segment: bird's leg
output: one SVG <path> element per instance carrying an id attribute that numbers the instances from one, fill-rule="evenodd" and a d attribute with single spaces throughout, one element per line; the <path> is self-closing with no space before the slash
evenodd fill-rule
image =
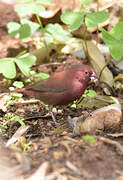
<path id="1" fill-rule="evenodd" d="M 49 109 L 51 116 L 55 124 L 58 125 L 58 122 L 57 124 L 56 119 L 52 110 L 53 110 L 53 107 L 51 106 L 50 105 Z"/>
<path id="2" fill-rule="evenodd" d="M 52 118 L 55 124 L 59 124 L 56 122 L 56 119 L 52 111 L 50 111 L 51 115 Z"/>

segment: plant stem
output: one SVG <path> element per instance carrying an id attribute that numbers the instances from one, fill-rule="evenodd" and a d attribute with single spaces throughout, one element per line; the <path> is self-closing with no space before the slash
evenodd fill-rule
<path id="1" fill-rule="evenodd" d="M 36 17 L 41 28 L 42 35 L 44 36 L 44 30 L 43 25 L 37 13 L 36 16 Z"/>
<path id="2" fill-rule="evenodd" d="M 27 50 L 25 50 L 21 52 L 14 58 L 19 58 L 21 56 L 27 53 Z"/>
<path id="3" fill-rule="evenodd" d="M 111 56 L 104 66 L 101 71 L 99 77 L 99 82 L 103 71 L 111 61 Z"/>
<path id="4" fill-rule="evenodd" d="M 99 33 L 98 29 L 98 25 L 97 24 L 97 28 L 96 32 L 97 38 L 96 45 L 97 45 L 99 41 L 98 36 L 98 31 Z M 99 0 L 97 0 L 97 13 L 99 10 Z"/>
<path id="5" fill-rule="evenodd" d="M 84 20 L 84 25 L 85 29 L 83 34 L 84 36 L 83 40 L 84 38 L 85 48 L 85 49 L 88 57 L 88 50 L 86 38 L 87 32 L 87 27 L 85 23 L 85 22 Z"/>
<path id="6" fill-rule="evenodd" d="M 44 36 L 44 31 L 43 25 L 38 14 L 36 14 L 36 17 L 41 28 L 41 31 L 43 38 Z M 43 42 L 44 44 L 47 49 L 48 49 L 47 43 L 45 39 L 45 37 L 43 40 Z"/>
<path id="7" fill-rule="evenodd" d="M 99 0 L 97 0 L 97 13 L 99 10 Z"/>

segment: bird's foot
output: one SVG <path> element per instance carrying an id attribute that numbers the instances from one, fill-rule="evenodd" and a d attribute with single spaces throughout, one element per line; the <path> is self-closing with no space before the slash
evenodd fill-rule
<path id="1" fill-rule="evenodd" d="M 56 119 L 53 112 L 51 110 L 50 113 L 54 123 L 56 124 L 54 125 L 58 125 L 60 124 L 56 122 Z"/>

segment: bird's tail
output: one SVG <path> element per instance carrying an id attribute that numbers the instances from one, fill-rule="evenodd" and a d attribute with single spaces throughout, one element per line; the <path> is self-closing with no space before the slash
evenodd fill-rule
<path id="1" fill-rule="evenodd" d="M 10 92 L 21 93 L 34 93 L 34 91 L 33 90 L 29 90 L 25 88 L 21 88 L 23 89 L 17 89 Z"/>

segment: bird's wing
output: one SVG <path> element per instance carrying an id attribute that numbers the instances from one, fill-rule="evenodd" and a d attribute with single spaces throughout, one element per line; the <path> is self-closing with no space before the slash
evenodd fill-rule
<path id="1" fill-rule="evenodd" d="M 58 78 L 53 78 L 49 80 L 49 77 L 48 79 L 39 81 L 40 82 L 35 83 L 32 85 L 31 85 L 25 89 L 36 91 L 39 92 L 50 92 L 59 93 L 67 91 L 69 89 L 66 85 L 64 81 L 64 84 L 62 80 L 61 82 L 59 78 L 57 79 Z"/>

